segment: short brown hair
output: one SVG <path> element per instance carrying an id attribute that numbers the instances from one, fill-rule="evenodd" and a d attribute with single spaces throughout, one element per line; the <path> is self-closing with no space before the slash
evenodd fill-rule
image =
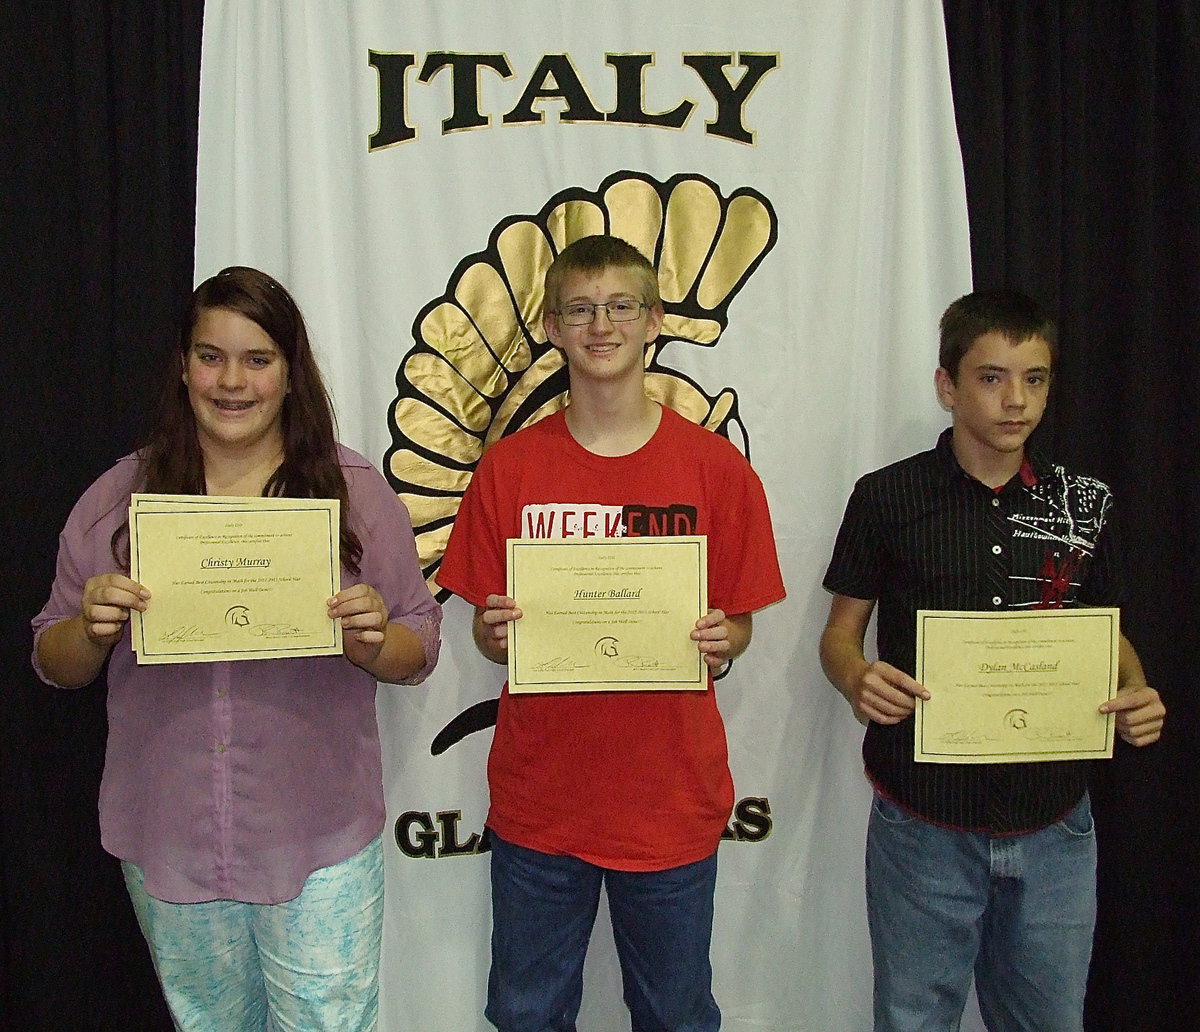
<path id="1" fill-rule="evenodd" d="M 947 308 L 940 321 L 939 366 L 946 370 L 953 382 L 957 382 L 961 359 L 979 337 L 990 332 L 1001 333 L 1010 343 L 1018 344 L 1035 337 L 1045 341 L 1050 351 L 1052 365 L 1057 361 L 1057 329 L 1054 321 L 1038 302 L 1026 295 L 1013 290 L 1002 289 L 974 292 L 960 297 Z"/>

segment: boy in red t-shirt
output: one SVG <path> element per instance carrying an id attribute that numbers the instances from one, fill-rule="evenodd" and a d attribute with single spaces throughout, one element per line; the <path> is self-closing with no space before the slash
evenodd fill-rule
<path id="1" fill-rule="evenodd" d="M 705 692 L 625 690 L 512 695 L 503 689 L 489 765 L 493 930 L 487 1016 L 503 1032 L 572 1030 L 581 999 L 583 965 L 601 887 L 605 884 L 633 1030 L 716 1030 L 721 1016 L 712 995 L 709 956 L 718 843 L 734 802 L 725 735 L 711 680 Z M 585 537 L 692 534 L 708 538 L 709 610 L 690 633 L 711 672 L 743 653 L 751 638 L 753 612 L 784 597 L 764 491 L 748 462 L 729 441 L 659 405 L 644 392 L 644 350 L 658 335 L 664 315 L 654 268 L 634 247 L 615 237 L 594 236 L 575 241 L 558 256 L 546 274 L 544 328 L 567 362 L 571 386 L 569 407 L 493 445 L 483 457 L 463 500 L 438 577 L 440 584 L 475 605 L 474 640 L 485 657 L 506 664 L 509 623 L 522 617 L 518 601 L 506 595 L 505 540 L 518 537 Z"/>

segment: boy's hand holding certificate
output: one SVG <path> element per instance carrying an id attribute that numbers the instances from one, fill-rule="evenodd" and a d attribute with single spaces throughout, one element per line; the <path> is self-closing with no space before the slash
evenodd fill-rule
<path id="1" fill-rule="evenodd" d="M 160 495 L 134 494 L 129 512 L 131 577 L 152 591 L 151 603 L 145 612 L 131 611 L 132 642 L 139 664 L 300 657 L 342 654 L 342 622 L 330 618 L 326 603 L 340 588 L 340 506 L 337 500 Z"/>
<path id="2" fill-rule="evenodd" d="M 1087 609 L 987 612 L 919 611 L 917 617 L 917 680 L 927 688 L 932 698 L 918 701 L 915 716 L 915 758 L 918 762 L 989 763 L 1108 758 L 1113 754 L 1114 716 L 1098 712 L 1098 707 L 1116 694 L 1118 672 L 1119 614 L 1116 609 Z"/>

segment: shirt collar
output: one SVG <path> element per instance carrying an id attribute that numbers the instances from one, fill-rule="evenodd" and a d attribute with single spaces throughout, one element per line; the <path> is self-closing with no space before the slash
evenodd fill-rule
<path id="1" fill-rule="evenodd" d="M 998 493 L 1018 484 L 1026 488 L 1033 488 L 1048 470 L 1048 462 L 1038 450 L 1027 446 L 1018 472 L 1011 480 L 996 490 Z M 935 450 L 948 471 L 975 482 L 962 468 L 953 452 L 952 441 L 953 427 L 947 427 L 939 436 Z"/>

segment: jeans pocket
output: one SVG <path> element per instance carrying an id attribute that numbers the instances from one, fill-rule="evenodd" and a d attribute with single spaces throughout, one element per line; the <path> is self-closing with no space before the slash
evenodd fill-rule
<path id="1" fill-rule="evenodd" d="M 1095 828 L 1090 806 L 1090 799 L 1086 791 L 1079 803 L 1055 825 L 1060 828 L 1068 835 L 1074 838 L 1090 837 L 1094 834 Z"/>
<path id="2" fill-rule="evenodd" d="M 916 816 L 878 792 L 874 793 L 872 808 L 878 817 L 889 825 L 898 826 L 906 825 L 918 820 Z"/>

